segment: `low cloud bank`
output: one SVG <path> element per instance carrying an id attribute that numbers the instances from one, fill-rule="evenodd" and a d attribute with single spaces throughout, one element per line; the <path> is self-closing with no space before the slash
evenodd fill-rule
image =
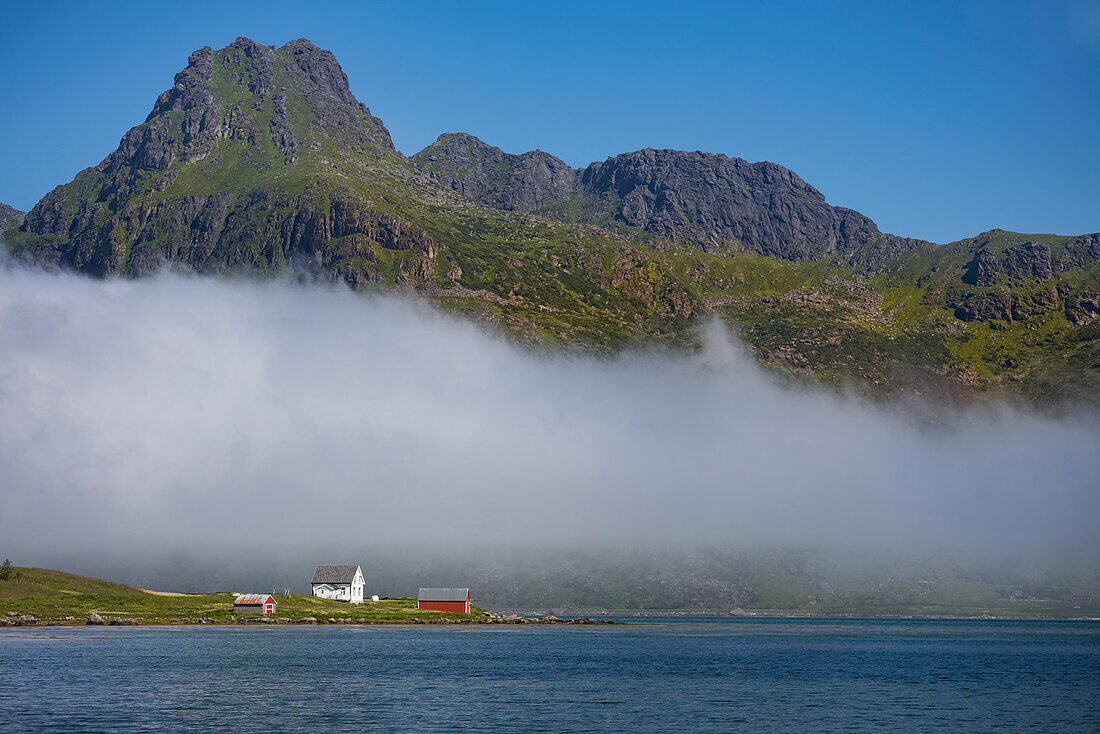
<path id="1" fill-rule="evenodd" d="M 779 388 L 717 324 L 708 329 L 704 351 L 691 356 L 631 355 L 612 361 L 528 353 L 497 336 L 405 297 L 365 297 L 334 288 L 164 275 L 140 281 L 95 280 L 17 268 L 0 269 L 0 553 L 18 561 L 109 574 L 109 565 L 177 555 L 200 562 L 258 557 L 307 567 L 385 548 L 395 556 L 517 548 L 713 543 L 816 546 L 870 552 L 1100 556 L 1097 537 L 1100 430 L 1094 416 L 1055 420 L 1008 410 L 957 415 L 939 424 L 919 421 L 906 411 L 872 407 L 825 392 Z"/>

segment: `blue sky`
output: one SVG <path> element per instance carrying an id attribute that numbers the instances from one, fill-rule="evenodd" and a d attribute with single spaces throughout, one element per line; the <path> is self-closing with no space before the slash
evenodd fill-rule
<path id="1" fill-rule="evenodd" d="M 576 166 L 646 146 L 702 150 L 785 164 L 823 192 L 830 202 L 860 210 L 889 232 L 947 242 L 996 227 L 1027 232 L 1081 233 L 1100 230 L 1100 0 L 887 3 L 877 2 L 657 3 L 640 0 L 628 3 L 309 3 L 5 3 L 0 15 L 0 100 L 0 200 L 27 210 L 46 192 L 109 154 L 127 128 L 140 123 L 194 48 L 226 45 L 241 34 L 273 46 L 301 36 L 335 52 L 350 79 L 352 91 L 386 122 L 399 149 L 410 155 L 444 132 L 467 131 L 512 153 L 541 147 Z"/>

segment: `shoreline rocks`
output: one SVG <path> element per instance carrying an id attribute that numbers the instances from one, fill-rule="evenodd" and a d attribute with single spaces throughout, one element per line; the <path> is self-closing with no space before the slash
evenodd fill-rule
<path id="1" fill-rule="evenodd" d="M 107 619 L 97 613 L 91 613 L 82 621 L 70 616 L 54 620 L 38 618 L 32 615 L 8 615 L 0 618 L 0 627 L 27 626 L 43 623 L 55 626 L 77 625 L 94 626 L 193 625 L 297 624 L 302 625 L 332 624 L 339 625 L 524 625 L 528 624 L 545 625 L 610 625 L 623 623 L 612 620 L 597 619 L 588 617 L 562 618 L 552 615 L 540 617 L 526 617 L 514 614 L 504 615 L 488 614 L 482 617 L 471 619 L 457 619 L 446 617 L 427 619 L 416 617 L 403 620 L 371 620 L 364 618 L 333 618 L 319 619 L 315 617 L 290 618 L 284 617 L 261 617 L 233 618 L 222 620 L 210 618 L 178 618 L 149 620 L 132 618 L 119 618 Z"/>

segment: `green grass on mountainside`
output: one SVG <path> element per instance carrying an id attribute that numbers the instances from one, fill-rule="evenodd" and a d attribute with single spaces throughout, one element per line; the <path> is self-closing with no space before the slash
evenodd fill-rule
<path id="1" fill-rule="evenodd" d="M 700 347 L 699 325 L 716 316 L 747 341 L 760 359 L 786 375 L 863 388 L 877 394 L 931 390 L 953 396 L 998 390 L 1040 402 L 1079 398 L 1100 402 L 1100 348 L 1095 325 L 1072 324 L 1066 298 L 1100 289 L 1100 264 L 1058 270 L 1041 283 L 1010 276 L 992 285 L 970 285 L 963 279 L 976 251 L 1002 256 L 1029 241 L 1047 244 L 1055 261 L 1064 254 L 1069 237 L 994 231 L 946 245 L 898 246 L 885 237 L 866 244 L 863 251 L 798 263 L 738 251 L 737 241 L 723 241 L 721 251 L 707 252 L 628 225 L 600 209 L 607 203 L 577 195 L 533 215 L 485 208 L 440 187 L 395 151 L 382 125 L 364 108 L 318 94 L 284 63 L 257 66 L 241 56 L 243 44 L 212 52 L 211 101 L 201 112 L 216 122 L 195 132 L 194 110 L 164 110 L 144 122 L 130 138 L 153 148 L 155 164 L 121 151 L 43 198 L 51 235 L 9 230 L 5 235 L 9 249 L 18 255 L 99 275 L 143 276 L 170 260 L 209 274 L 241 271 L 272 277 L 292 264 L 365 290 L 415 289 L 447 310 L 494 324 L 523 343 L 556 345 L 608 355 L 655 343 L 685 349 Z M 323 233 L 305 236 L 298 215 L 333 229 L 335 201 L 399 220 L 431 238 L 431 255 Z M 1011 297 L 1015 310 L 1007 321 L 962 321 L 955 312 L 974 297 Z"/>

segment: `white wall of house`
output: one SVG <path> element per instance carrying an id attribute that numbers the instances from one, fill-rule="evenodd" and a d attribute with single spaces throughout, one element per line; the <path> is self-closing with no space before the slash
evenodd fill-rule
<path id="1" fill-rule="evenodd" d="M 361 570 L 357 569 L 350 588 L 350 595 L 349 602 L 358 604 L 363 602 L 365 580 Z"/>
<path id="2" fill-rule="evenodd" d="M 313 596 L 322 598 L 349 602 L 357 604 L 362 603 L 364 599 L 365 579 L 361 569 L 357 569 L 350 584 L 312 584 Z"/>
<path id="3" fill-rule="evenodd" d="M 345 601 L 349 601 L 351 597 L 351 587 L 347 584 L 317 584 L 313 586 L 313 595 L 321 598 Z"/>

